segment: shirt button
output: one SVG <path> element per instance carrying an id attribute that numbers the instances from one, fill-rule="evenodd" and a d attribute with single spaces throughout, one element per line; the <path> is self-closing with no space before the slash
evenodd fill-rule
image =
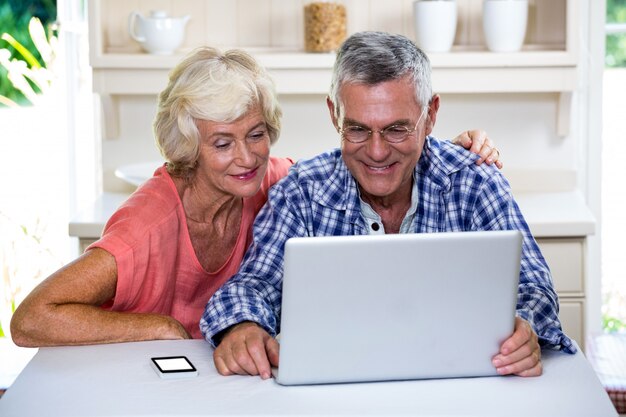
<path id="1" fill-rule="evenodd" d="M 373 222 L 375 223 L 372 223 L 371 227 L 373 231 L 378 231 L 380 228 L 379 224 L 377 222 Z"/>

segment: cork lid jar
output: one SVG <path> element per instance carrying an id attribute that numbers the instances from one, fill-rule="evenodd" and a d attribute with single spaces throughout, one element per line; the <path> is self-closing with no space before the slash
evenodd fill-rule
<path id="1" fill-rule="evenodd" d="M 310 2 L 304 6 L 305 52 L 331 52 L 337 50 L 346 37 L 346 9 L 343 4 L 326 1 Z"/>

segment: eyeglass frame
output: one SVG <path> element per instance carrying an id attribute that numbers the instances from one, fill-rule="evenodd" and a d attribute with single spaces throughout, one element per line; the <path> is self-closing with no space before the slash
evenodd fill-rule
<path id="1" fill-rule="evenodd" d="M 367 137 L 361 141 L 355 142 L 349 139 L 345 136 L 345 132 L 346 128 L 338 128 L 338 132 L 344 140 L 354 144 L 361 144 L 366 142 L 372 137 L 373 133 L 379 133 L 384 140 L 389 143 L 395 144 L 404 142 L 409 136 L 417 130 L 417 127 L 426 113 L 429 107 L 428 106 L 424 106 L 421 113 L 419 118 L 415 125 L 412 129 L 404 125 L 398 124 L 394 124 L 380 130 L 374 130 L 367 128 L 364 126 L 359 126 L 355 125 L 347 126 L 347 128 L 354 127 L 358 127 L 364 130 L 368 133 Z M 392 128 L 397 128 L 399 127 L 406 129 L 406 136 L 402 140 L 396 141 L 391 141 L 386 137 L 385 132 Z"/>

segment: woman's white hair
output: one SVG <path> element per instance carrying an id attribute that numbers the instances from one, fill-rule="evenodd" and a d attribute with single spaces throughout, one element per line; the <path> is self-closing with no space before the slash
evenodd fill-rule
<path id="1" fill-rule="evenodd" d="M 168 86 L 159 95 L 157 112 L 153 125 L 154 133 L 158 148 L 167 162 L 167 169 L 170 174 L 183 177 L 189 176 L 196 166 L 200 147 L 200 135 L 196 124 L 196 120 L 206 120 L 230 123 L 243 115 L 253 106 L 260 105 L 268 130 L 271 144 L 276 142 L 280 133 L 282 112 L 277 99 L 274 84 L 268 73 L 260 66 L 252 56 L 242 50 L 231 50 L 223 52 L 211 47 L 200 47 L 193 51 L 170 72 Z"/>

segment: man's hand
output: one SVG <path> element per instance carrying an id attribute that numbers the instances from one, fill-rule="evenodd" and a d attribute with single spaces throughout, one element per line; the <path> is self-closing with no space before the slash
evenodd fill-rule
<path id="1" fill-rule="evenodd" d="M 500 351 L 491 361 L 500 375 L 507 375 L 512 374 L 525 377 L 538 376 L 542 374 L 541 352 L 537 336 L 528 322 L 516 316 L 515 323 L 515 329 L 513 335 L 506 340 L 501 346 Z"/>
<path id="2" fill-rule="evenodd" d="M 271 377 L 271 366 L 278 366 L 279 350 L 279 343 L 256 323 L 244 322 L 231 327 L 224 336 L 221 342 L 215 350 L 213 355 L 215 366 L 220 374 L 226 376 L 235 374 L 244 375 L 260 375 L 263 380 Z"/>
<path id="3" fill-rule="evenodd" d="M 453 143 L 459 145 L 473 153 L 477 154 L 481 157 L 476 162 L 477 166 L 485 162 L 489 165 L 494 164 L 500 169 L 504 166 L 500 159 L 500 153 L 491 140 L 487 135 L 485 131 L 479 130 L 472 130 L 463 132 L 452 140 Z"/>

